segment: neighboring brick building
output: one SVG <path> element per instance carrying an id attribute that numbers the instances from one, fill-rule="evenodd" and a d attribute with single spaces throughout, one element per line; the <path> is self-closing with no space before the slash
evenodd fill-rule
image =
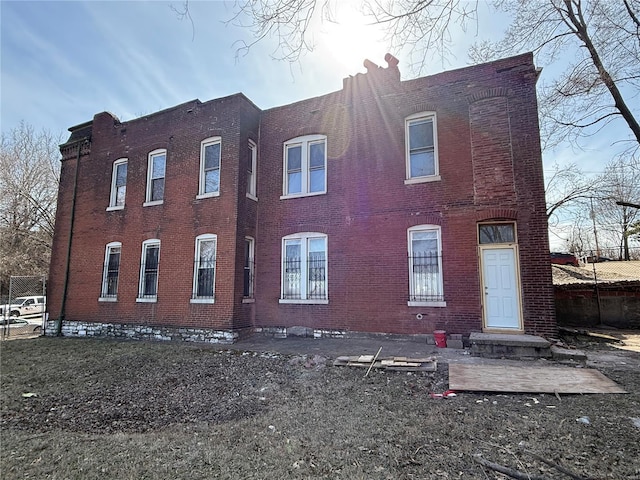
<path id="1" fill-rule="evenodd" d="M 466 335 L 474 330 L 552 335 L 556 330 L 535 89 L 537 74 L 530 53 L 507 59 L 402 82 L 395 58 L 387 56 L 387 69 L 365 61 L 368 72 L 345 79 L 341 91 L 262 111 L 240 94 L 203 103 L 197 100 L 124 123 L 108 113 L 97 114 L 92 121 L 72 128 L 69 140 L 61 148 L 63 160 L 48 296 L 51 331 L 62 317 L 62 333 L 84 335 L 100 334 L 226 342 L 252 330 L 283 334 L 287 328 L 300 327 L 317 336 L 364 332 L 423 334 L 439 329 Z"/>

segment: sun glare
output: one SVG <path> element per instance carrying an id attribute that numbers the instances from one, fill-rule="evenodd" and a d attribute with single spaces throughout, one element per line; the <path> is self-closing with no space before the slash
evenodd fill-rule
<path id="1" fill-rule="evenodd" d="M 319 49 L 330 58 L 334 68 L 352 74 L 363 71 L 363 61 L 367 58 L 378 64 L 381 64 L 387 47 L 384 41 L 384 30 L 376 25 L 371 25 L 371 19 L 364 16 L 358 9 L 357 5 L 351 2 L 338 2 L 332 12 L 332 21 L 325 20 L 316 37 L 316 42 Z"/>

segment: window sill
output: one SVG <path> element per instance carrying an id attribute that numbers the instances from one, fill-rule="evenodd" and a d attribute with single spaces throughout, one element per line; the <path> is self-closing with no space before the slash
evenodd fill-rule
<path id="1" fill-rule="evenodd" d="M 196 199 L 202 199 L 209 198 L 218 197 L 220 196 L 220 192 L 218 191 L 216 192 L 212 192 L 204 193 L 196 195 Z"/>
<path id="2" fill-rule="evenodd" d="M 404 181 L 405 186 L 406 185 L 422 183 L 426 183 L 430 182 L 441 181 L 441 176 L 439 175 L 435 175 L 433 176 L 417 177 L 406 179 Z"/>
<path id="3" fill-rule="evenodd" d="M 258 199 L 255 195 L 248 193 L 246 193 L 246 197 L 252 200 L 257 202 L 258 200 Z"/>
<path id="4" fill-rule="evenodd" d="M 106 208 L 106 210 L 107 212 L 112 211 L 122 210 L 124 209 L 124 205 L 120 205 L 122 206 L 110 206 Z"/>
<path id="5" fill-rule="evenodd" d="M 446 301 L 432 302 L 413 301 L 409 301 L 407 304 L 411 307 L 445 307 L 447 306 Z"/>
<path id="6" fill-rule="evenodd" d="M 98 302 L 116 302 L 118 301 L 117 297 L 99 297 L 98 300 Z"/>
<path id="7" fill-rule="evenodd" d="M 190 304 L 213 304 L 215 303 L 215 299 L 213 298 L 194 298 L 190 299 Z"/>
<path id="8" fill-rule="evenodd" d="M 300 193 L 285 195 L 280 196 L 280 200 L 287 199 L 298 198 L 309 197 L 313 196 L 324 195 L 328 192 L 324 191 L 323 191 L 321 192 L 304 193 Z"/>
<path id="9" fill-rule="evenodd" d="M 137 303 L 156 303 L 157 301 L 157 297 L 147 298 L 141 298 L 139 297 L 135 299 Z"/>
<path id="10" fill-rule="evenodd" d="M 248 304 L 255 303 L 255 299 L 253 298 L 243 298 L 242 301 L 243 304 Z"/>
<path id="11" fill-rule="evenodd" d="M 282 304 L 302 304 L 306 305 L 319 304 L 327 304 L 329 303 L 328 299 L 310 299 L 306 300 L 302 299 L 279 299 L 279 303 Z"/>
<path id="12" fill-rule="evenodd" d="M 156 201 L 151 201 L 145 202 L 143 203 L 143 207 L 145 207 L 159 205 L 163 204 L 163 200 L 158 200 Z"/>

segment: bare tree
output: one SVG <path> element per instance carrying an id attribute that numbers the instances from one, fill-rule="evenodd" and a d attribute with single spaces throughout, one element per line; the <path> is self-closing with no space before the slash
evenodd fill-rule
<path id="1" fill-rule="evenodd" d="M 551 147 L 567 139 L 578 140 L 583 136 L 594 135 L 615 118 L 622 118 L 629 128 L 632 141 L 629 148 L 638 149 L 640 145 L 640 128 L 636 102 L 634 111 L 626 97 L 636 97 L 640 81 L 640 0 L 494 0 L 493 8 L 510 16 L 511 21 L 503 41 L 495 44 L 480 42 L 470 53 L 472 62 L 479 62 L 525 51 L 535 51 L 539 64 L 547 65 L 561 57 L 566 66 L 556 80 L 540 86 L 543 146 Z M 390 51 L 397 54 L 400 49 L 409 49 L 412 67 L 419 73 L 433 55 L 445 58 L 451 54 L 452 30 L 457 27 L 465 30 L 471 26 L 478 28 L 478 0 L 363 0 L 360 8 L 371 24 L 385 27 Z M 336 0 L 236 0 L 231 22 L 251 30 L 253 41 L 240 43 L 239 52 L 245 55 L 256 42 L 268 37 L 276 37 L 279 45 L 273 53 L 274 58 L 295 62 L 305 53 L 314 49 L 313 27 L 323 21 L 335 21 Z M 616 140 L 629 140 L 628 136 L 621 134 Z M 184 12 L 188 12 L 188 0 L 184 3 Z"/>
<path id="2" fill-rule="evenodd" d="M 600 230 L 610 237 L 610 242 L 617 244 L 619 251 L 619 259 L 630 260 L 629 245 L 629 240 L 634 231 L 634 225 L 640 218 L 640 209 L 628 206 L 628 204 L 620 205 L 616 202 L 629 203 L 640 200 L 640 171 L 631 167 L 632 161 L 619 158 L 609 164 L 602 175 L 603 187 L 599 193 L 598 212 L 600 219 L 601 226 Z"/>
<path id="3" fill-rule="evenodd" d="M 547 206 L 547 216 L 551 222 L 560 210 L 570 208 L 579 200 L 589 199 L 602 184 L 602 178 L 586 176 L 578 167 L 576 164 L 570 164 L 562 167 L 557 164 L 555 164 L 552 172 L 546 180 L 545 191 Z"/>
<path id="4" fill-rule="evenodd" d="M 6 134 L 2 133 L 0 144 L 0 251 L 0 282 L 5 283 L 10 275 L 19 275 L 44 274 L 48 273 L 51 245 L 53 236 L 59 176 L 59 156 L 58 145 L 62 139 L 61 135 L 56 136 L 46 131 L 36 132 L 31 125 L 24 122 Z"/>

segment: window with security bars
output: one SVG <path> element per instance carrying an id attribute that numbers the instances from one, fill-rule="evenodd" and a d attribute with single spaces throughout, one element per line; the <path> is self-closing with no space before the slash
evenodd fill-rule
<path id="1" fill-rule="evenodd" d="M 160 240 L 150 240 L 143 242 L 142 258 L 140 272 L 140 278 L 138 298 L 139 301 L 155 301 L 157 297 L 159 266 L 159 262 Z"/>
<path id="2" fill-rule="evenodd" d="M 117 242 L 113 242 L 106 246 L 105 257 L 105 262 L 103 268 L 103 278 L 100 298 L 104 300 L 113 300 L 117 299 L 117 294 L 119 273 L 121 250 L 121 243 Z"/>
<path id="3" fill-rule="evenodd" d="M 442 273 L 442 260 L 440 240 L 440 228 L 436 226 L 420 226 L 409 229 L 409 280 L 410 287 L 409 302 L 420 302 L 427 303 L 444 301 Z"/>
<path id="4" fill-rule="evenodd" d="M 308 233 L 284 237 L 283 242 L 282 283 L 282 300 L 321 301 L 328 301 L 327 286 L 327 235 Z"/>
<path id="5" fill-rule="evenodd" d="M 200 174 L 199 187 L 199 196 L 215 196 L 219 194 L 220 186 L 221 141 L 221 137 L 215 137 L 204 140 L 201 144 Z"/>
<path id="6" fill-rule="evenodd" d="M 200 301 L 211 302 L 214 300 L 215 286 L 216 250 L 217 244 L 217 236 L 210 234 L 206 234 L 196 237 L 196 250 L 194 264 L 194 280 L 192 298 L 192 302 L 200 300 Z"/>
<path id="7" fill-rule="evenodd" d="M 435 122 L 436 118 L 434 113 L 423 113 L 410 116 L 405 120 L 406 150 L 406 156 L 407 180 L 418 179 L 426 177 L 435 177 L 439 174 L 438 167 L 436 126 Z"/>
<path id="8" fill-rule="evenodd" d="M 243 278 L 243 296 L 246 298 L 253 298 L 254 294 L 254 273 L 255 269 L 254 260 L 254 239 L 246 236 L 245 241 L 245 256 Z"/>
<path id="9" fill-rule="evenodd" d="M 108 210 L 124 209 L 126 192 L 127 168 L 128 163 L 127 159 L 119 159 L 114 162 L 113 166 L 112 181 L 109 206 Z"/>
<path id="10" fill-rule="evenodd" d="M 161 203 L 164 198 L 165 182 L 166 160 L 166 150 L 157 150 L 149 153 L 147 180 L 147 186 L 146 203 Z"/>

